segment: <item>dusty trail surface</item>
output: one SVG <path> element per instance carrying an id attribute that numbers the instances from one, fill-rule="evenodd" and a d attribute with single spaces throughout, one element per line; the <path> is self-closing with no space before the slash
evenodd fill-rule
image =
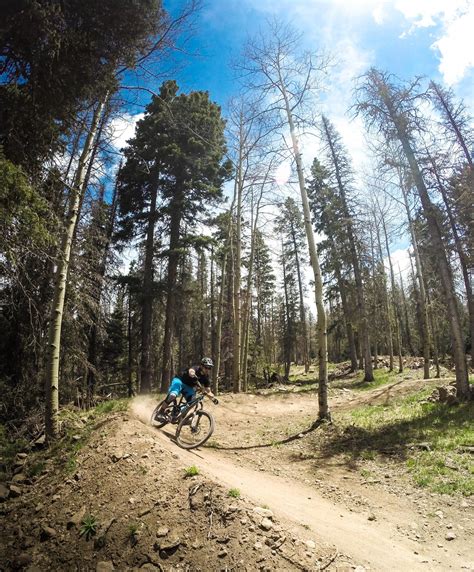
<path id="1" fill-rule="evenodd" d="M 324 428 L 305 433 L 303 428 L 309 428 L 317 410 L 317 396 L 306 393 L 263 394 L 259 395 L 224 395 L 219 406 L 205 405 L 216 417 L 216 431 L 208 446 L 189 452 L 177 448 L 173 441 L 174 431 L 169 426 L 155 432 L 163 447 L 172 447 L 183 462 L 197 466 L 213 479 L 229 488 L 237 488 L 254 503 L 267 506 L 288 526 L 296 526 L 300 531 L 311 531 L 315 543 L 322 542 L 334 546 L 340 557 L 369 570 L 391 571 L 414 570 L 474 570 L 474 528 L 472 500 L 444 495 L 432 495 L 411 485 L 405 473 L 394 463 L 387 462 L 382 475 L 373 475 L 370 460 L 360 461 L 318 456 L 314 445 L 330 428 Z M 424 383 L 411 381 L 404 384 L 399 382 L 360 395 L 348 390 L 337 392 L 333 399 L 333 413 L 362 404 L 386 403 L 395 397 L 413 391 Z"/>
<path id="2" fill-rule="evenodd" d="M 205 572 L 282 572 L 447 571 L 474 571 L 474 499 L 435 494 L 414 487 L 403 459 L 388 452 L 375 458 L 361 454 L 366 448 L 334 450 L 330 445 L 343 429 L 338 416 L 360 404 L 382 404 L 413 391 L 424 382 L 409 380 L 361 393 L 332 385 L 331 406 L 335 423 L 309 431 L 318 409 L 315 392 L 295 392 L 284 387 L 252 394 L 222 395 L 218 407 L 207 401 L 205 406 L 216 418 L 216 431 L 206 446 L 194 451 L 181 450 L 174 441 L 174 425 L 158 430 L 148 424 L 156 398 L 135 398 L 127 411 L 98 414 L 93 411 L 74 415 L 69 426 L 69 450 L 63 442 L 54 451 L 28 450 L 19 454 L 10 480 L 0 486 L 0 570 L 108 572 L 112 571 Z M 92 523 L 88 534 L 84 522 Z"/>

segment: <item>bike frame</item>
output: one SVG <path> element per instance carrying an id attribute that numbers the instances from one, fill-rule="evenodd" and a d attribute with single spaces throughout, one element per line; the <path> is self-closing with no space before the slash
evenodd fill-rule
<path id="1" fill-rule="evenodd" d="M 174 414 L 172 419 L 174 423 L 178 422 L 186 416 L 193 408 L 198 409 L 198 407 L 203 408 L 203 401 L 205 397 L 205 393 L 201 393 L 203 394 L 198 395 L 189 402 L 184 403 L 184 407 L 183 408 L 184 397 L 185 396 L 181 395 L 179 401 L 175 403 L 174 407 L 179 409 L 179 413 L 175 416 Z"/>

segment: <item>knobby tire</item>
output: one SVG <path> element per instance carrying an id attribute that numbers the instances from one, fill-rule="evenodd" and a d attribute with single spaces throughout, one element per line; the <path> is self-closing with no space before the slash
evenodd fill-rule
<path id="1" fill-rule="evenodd" d="M 169 423 L 169 421 L 162 421 L 158 422 L 155 418 L 155 417 L 158 413 L 160 408 L 162 405 L 162 403 L 159 403 L 154 410 L 151 416 L 151 418 L 150 422 L 152 426 L 158 429 L 162 428 L 163 427 Z M 163 413 L 169 417 L 171 417 L 171 416 L 173 412 L 173 405 L 169 405 L 165 409 Z"/>
<path id="2" fill-rule="evenodd" d="M 178 425 L 176 432 L 176 441 L 179 446 L 184 449 L 191 449 L 196 448 L 204 444 L 211 436 L 214 430 L 214 420 L 211 414 L 203 410 L 198 410 L 192 414 L 184 417 Z M 194 416 L 198 418 L 196 425 L 198 430 L 194 434 L 191 429 L 192 427 L 189 422 L 191 417 L 191 422 L 192 424 Z M 200 437 L 200 427 L 203 419 L 207 419 L 208 424 L 204 429 L 204 433 Z M 186 441 L 186 435 L 195 435 L 198 440 L 192 442 Z"/>

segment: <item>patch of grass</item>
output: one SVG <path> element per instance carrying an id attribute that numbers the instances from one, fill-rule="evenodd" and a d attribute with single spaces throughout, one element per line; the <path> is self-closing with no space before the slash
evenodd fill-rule
<path id="1" fill-rule="evenodd" d="M 28 477 L 35 477 L 41 474 L 44 470 L 46 466 L 46 463 L 42 460 L 39 461 L 27 467 L 26 473 Z"/>
<path id="2" fill-rule="evenodd" d="M 395 381 L 397 377 L 397 373 L 394 371 L 390 372 L 390 371 L 384 368 L 382 368 L 373 370 L 374 380 L 370 382 L 363 381 L 363 371 L 357 379 L 353 386 L 353 390 L 364 391 L 368 391 L 381 386 L 386 385 Z"/>
<path id="3" fill-rule="evenodd" d="M 77 456 L 81 450 L 88 442 L 95 429 L 98 419 L 107 415 L 113 412 L 118 412 L 127 410 L 129 402 L 127 399 L 119 399 L 104 402 L 87 412 L 87 417 L 81 412 L 69 409 L 64 409 L 60 411 L 59 416 L 60 421 L 66 428 L 64 437 L 52 445 L 49 450 L 49 456 L 62 462 L 67 474 L 75 472 L 77 468 Z"/>
<path id="4" fill-rule="evenodd" d="M 71 454 L 73 455 L 69 456 L 66 462 L 65 469 L 67 473 L 67 474 L 71 474 L 75 472 L 77 468 L 77 461 L 76 454 Z"/>
<path id="5" fill-rule="evenodd" d="M 194 465 L 185 469 L 185 478 L 189 477 L 196 476 L 199 474 L 199 469 L 195 466 Z"/>
<path id="6" fill-rule="evenodd" d="M 87 412 L 79 411 L 73 408 L 62 408 L 59 413 L 58 418 L 62 436 L 49 446 L 39 451 L 30 451 L 28 442 L 24 439 L 10 440 L 5 427 L 0 424 L 0 456 L 4 470 L 0 471 L 0 476 L 5 480 L 11 477 L 12 468 L 18 452 L 29 450 L 28 459 L 24 469 L 25 474 L 30 477 L 34 477 L 43 472 L 47 462 L 52 461 L 54 466 L 60 466 L 68 474 L 74 473 L 77 469 L 77 457 L 80 451 L 88 442 L 92 434 L 96 432 L 97 424 L 97 419 L 113 412 L 124 411 L 128 408 L 129 400 L 123 399 L 101 403 L 95 408 Z M 101 435 L 106 434 L 102 430 Z"/>
<path id="7" fill-rule="evenodd" d="M 341 421 L 345 427 L 331 437 L 323 447 L 323 453 L 329 456 L 344 452 L 350 454 L 351 459 L 376 460 L 377 455 L 396 454 L 405 461 L 405 465 L 415 484 L 434 492 L 469 496 L 474 494 L 474 477 L 471 470 L 472 460 L 470 454 L 463 451 L 463 446 L 472 446 L 474 442 L 474 402 L 467 402 L 453 407 L 440 403 L 427 402 L 425 398 L 433 390 L 427 389 L 389 404 L 358 407 L 343 417 Z"/>
<path id="8" fill-rule="evenodd" d="M 135 523 L 131 523 L 128 528 L 129 536 L 132 537 L 136 535 L 139 529 L 139 524 Z"/>
<path id="9" fill-rule="evenodd" d="M 368 449 L 363 451 L 362 450 L 361 457 L 362 459 L 367 460 L 374 460 L 376 457 L 376 452 L 372 450 Z"/>
<path id="10" fill-rule="evenodd" d="M 474 494 L 474 469 L 472 465 L 469 465 L 469 460 L 464 458 L 460 455 L 456 456 L 456 460 L 460 465 L 455 464 L 452 452 L 448 463 L 445 454 L 439 451 L 423 451 L 412 457 L 407 460 L 407 467 L 412 476 L 415 483 L 420 487 L 427 488 L 432 491 L 441 494 L 446 494 L 450 495 L 459 492 L 465 496 L 470 496 Z"/>
<path id="11" fill-rule="evenodd" d="M 219 444 L 218 441 L 212 439 L 208 441 L 204 446 L 208 448 L 219 448 Z"/>
<path id="12" fill-rule="evenodd" d="M 228 496 L 234 498 L 240 498 L 241 494 L 239 489 L 235 488 L 233 488 L 228 491 Z"/>
<path id="13" fill-rule="evenodd" d="M 86 515 L 81 524 L 80 530 L 79 532 L 80 536 L 84 536 L 87 540 L 96 534 L 97 530 L 99 524 L 96 518 L 92 515 Z"/>
<path id="14" fill-rule="evenodd" d="M 145 526 L 143 522 L 139 522 L 141 523 L 131 523 L 128 528 L 128 538 L 130 542 L 131 545 L 134 546 L 138 543 L 140 534 L 144 527 Z"/>
<path id="15" fill-rule="evenodd" d="M 99 416 L 107 413 L 116 412 L 127 411 L 129 404 L 129 399 L 119 399 L 115 400 L 105 401 L 97 405 L 93 410 L 95 414 Z"/>
<path id="16" fill-rule="evenodd" d="M 9 468 L 14 462 L 17 454 L 25 450 L 28 444 L 26 440 L 22 439 L 13 440 L 9 438 L 6 429 L 3 425 L 0 425 L 0 456 L 2 460 L 2 464 Z"/>

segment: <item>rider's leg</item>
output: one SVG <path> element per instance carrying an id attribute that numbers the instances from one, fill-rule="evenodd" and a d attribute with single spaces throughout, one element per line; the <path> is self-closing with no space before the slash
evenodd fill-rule
<path id="1" fill-rule="evenodd" d="M 168 393 L 166 397 L 160 406 L 159 411 L 162 414 L 168 406 L 172 404 L 176 403 L 177 399 L 181 393 L 183 384 L 179 378 L 173 378 L 173 379 L 168 389 Z"/>
<path id="2" fill-rule="evenodd" d="M 186 401 L 186 403 L 188 403 L 193 400 L 196 395 L 196 393 L 195 389 L 185 384 L 182 384 L 182 388 L 181 390 L 184 397 Z"/>

